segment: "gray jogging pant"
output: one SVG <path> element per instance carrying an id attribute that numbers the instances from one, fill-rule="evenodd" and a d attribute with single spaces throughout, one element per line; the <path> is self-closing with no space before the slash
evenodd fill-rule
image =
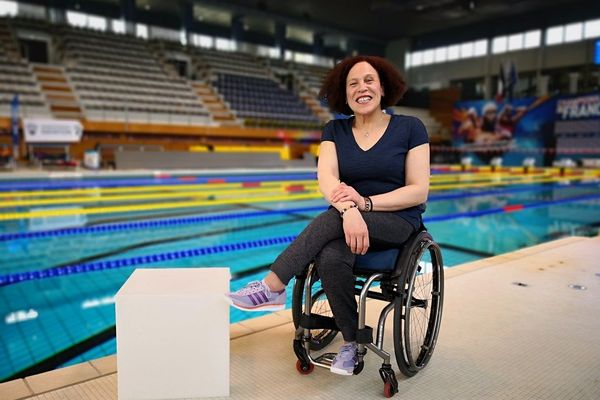
<path id="1" fill-rule="evenodd" d="M 358 324 L 357 305 L 354 292 L 355 277 L 353 273 L 353 267 L 356 255 L 352 253 L 346 242 L 341 218 L 336 208 L 330 208 L 315 218 L 277 258 L 270 268 L 285 285 L 295 276 L 300 274 L 312 260 L 316 261 L 317 270 L 338 326 L 341 330 L 344 340 L 349 342 L 355 341 Z M 369 231 L 370 249 L 380 249 L 397 246 L 405 242 L 415 230 L 411 223 L 391 212 L 361 212 Z"/>

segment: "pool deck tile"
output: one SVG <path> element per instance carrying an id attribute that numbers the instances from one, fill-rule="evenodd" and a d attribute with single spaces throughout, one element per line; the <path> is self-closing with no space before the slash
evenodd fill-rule
<path id="1" fill-rule="evenodd" d="M 115 373 L 117 370 L 117 366 L 116 355 L 112 355 L 89 361 L 91 362 L 89 363 L 97 370 L 100 375 L 105 375 L 111 373 Z"/>
<path id="2" fill-rule="evenodd" d="M 97 369 L 92 366 L 89 362 L 85 362 L 68 367 L 57 369 L 43 373 L 26 377 L 25 380 L 35 395 L 46 392 L 95 378 L 101 376 Z"/>
<path id="3" fill-rule="evenodd" d="M 0 399 L 5 400 L 14 400 L 23 398 L 34 394 L 26 384 L 25 380 L 21 379 L 18 379 L 3 383 L 0 383 Z"/>

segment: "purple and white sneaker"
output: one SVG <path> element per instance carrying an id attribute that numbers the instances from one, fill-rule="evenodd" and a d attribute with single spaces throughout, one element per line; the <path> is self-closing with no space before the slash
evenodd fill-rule
<path id="1" fill-rule="evenodd" d="M 337 354 L 334 358 L 330 367 L 330 371 L 337 374 L 346 376 L 353 375 L 355 367 L 358 361 L 357 352 L 357 347 L 356 343 L 350 343 L 341 346 Z"/>
<path id="2" fill-rule="evenodd" d="M 284 310 L 286 303 L 286 294 L 285 289 L 279 292 L 272 292 L 266 284 L 262 281 L 252 281 L 238 291 L 227 293 L 227 296 L 230 300 L 231 305 L 234 307 L 244 311 L 273 311 Z"/>

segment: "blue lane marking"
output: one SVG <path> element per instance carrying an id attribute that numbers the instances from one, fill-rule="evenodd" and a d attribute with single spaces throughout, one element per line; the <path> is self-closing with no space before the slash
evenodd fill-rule
<path id="1" fill-rule="evenodd" d="M 4 275 L 0 275 L 0 287 L 21 282 L 102 270 L 129 267 L 144 264 L 206 255 L 247 249 L 289 243 L 294 240 L 297 236 L 286 236 L 229 244 L 220 245 L 170 252 L 105 261 L 100 261 L 26 272 Z M 434 217 L 424 218 L 424 223 L 438 222 L 461 218 L 471 218 L 485 215 L 508 212 L 505 208 L 494 208 L 492 209 L 446 215 Z M 520 205 L 521 209 L 534 208 L 579 201 L 600 199 L 600 194 L 593 194 L 573 197 L 557 200 L 543 201 Z"/>
<path id="2" fill-rule="evenodd" d="M 172 184 L 174 185 L 205 184 L 215 180 L 224 180 L 224 183 L 252 182 L 261 181 L 298 180 L 317 180 L 317 173 L 298 173 L 300 174 L 270 175 L 251 175 L 229 176 L 225 177 L 219 176 L 210 176 L 194 177 L 194 179 L 189 179 L 192 177 L 183 175 L 178 177 L 160 178 L 115 179 L 110 179 L 88 180 L 72 182 L 56 181 L 30 182 L 15 182 L 5 183 L 0 180 L 0 191 L 5 192 L 19 190 L 37 190 L 81 188 L 99 187 L 104 188 L 133 186 L 156 185 Z"/>
<path id="3" fill-rule="evenodd" d="M 27 239 L 49 237 L 66 236 L 89 233 L 112 232 L 126 230 L 143 229 L 151 227 L 182 225 L 213 221 L 248 218 L 279 214 L 287 214 L 301 212 L 324 211 L 327 207 L 319 206 L 314 207 L 296 208 L 281 210 L 269 210 L 252 212 L 225 214 L 221 214 L 199 217 L 164 219 L 159 220 L 123 223 L 108 224 L 89 227 L 82 227 L 61 229 L 30 232 L 0 234 L 0 242 L 21 239 Z M 430 196 L 428 202 L 503 194 L 533 191 L 541 189 L 558 187 L 566 189 L 575 187 L 594 186 L 598 185 L 597 181 L 567 185 L 555 183 L 551 186 L 539 184 L 534 187 L 523 187 L 504 189 L 497 189 L 474 192 L 462 192 Z"/>
<path id="4" fill-rule="evenodd" d="M 101 261 L 71 265 L 61 267 L 11 274 L 0 276 L 0 287 L 27 281 L 84 273 L 94 271 L 100 271 L 108 269 L 114 269 L 184 258 L 201 256 L 209 254 L 214 254 L 274 245 L 291 243 L 297 236 L 284 236 L 236 243 L 197 248 L 179 251 L 154 254 L 107 261 Z"/>
<path id="5" fill-rule="evenodd" d="M 567 185 L 559 183 L 547 184 L 542 184 L 528 185 L 524 187 L 520 187 L 504 189 L 494 189 L 475 192 L 460 192 L 438 195 L 430 196 L 429 201 L 435 201 L 457 199 L 476 196 L 483 196 L 503 194 L 514 193 L 519 193 L 532 191 L 536 191 L 540 189 L 550 189 L 554 188 L 565 189 L 576 187 L 596 186 L 600 186 L 600 181 L 596 181 L 592 182 L 581 182 L 569 184 Z"/>
<path id="6" fill-rule="evenodd" d="M 146 221 L 111 224 L 100 225 L 89 227 L 82 227 L 30 232 L 6 234 L 0 235 L 0 242 L 18 239 L 62 236 L 66 236 L 87 233 L 111 232 L 124 230 L 141 229 L 152 227 L 182 225 L 224 220 L 249 218 L 277 214 L 288 214 L 302 212 L 321 211 L 327 208 L 323 206 L 312 206 L 314 207 L 295 208 L 280 210 L 270 210 L 238 213 L 220 214 L 206 216 L 182 218 L 165 219 Z"/>
<path id="7" fill-rule="evenodd" d="M 484 210 L 472 211 L 460 213 L 450 214 L 423 218 L 424 223 L 437 222 L 461 218 L 471 218 L 485 215 L 508 212 L 503 206 L 498 208 L 493 208 Z M 593 194 L 591 195 L 585 195 L 572 197 L 556 200 L 541 201 L 527 204 L 521 204 L 522 208 L 514 211 L 526 209 L 550 206 L 572 202 L 589 200 L 600 199 L 600 194 Z"/>

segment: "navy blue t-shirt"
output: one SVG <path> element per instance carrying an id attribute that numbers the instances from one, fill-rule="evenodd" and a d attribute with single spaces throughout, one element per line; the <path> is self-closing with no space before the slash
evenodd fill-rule
<path id="1" fill-rule="evenodd" d="M 389 192 L 399 188 L 405 186 L 405 161 L 407 152 L 411 149 L 422 144 L 428 143 L 428 136 L 424 125 L 419 119 L 411 116 L 392 115 L 389 123 L 382 137 L 368 150 L 362 150 L 357 143 L 352 132 L 352 125 L 355 118 L 330 120 L 323 129 L 321 141 L 331 141 L 335 143 L 339 170 L 340 180 L 353 188 L 363 196 L 372 196 Z M 424 204 L 393 212 L 410 222 L 417 230 L 421 223 L 421 215 L 425 209 Z"/>

